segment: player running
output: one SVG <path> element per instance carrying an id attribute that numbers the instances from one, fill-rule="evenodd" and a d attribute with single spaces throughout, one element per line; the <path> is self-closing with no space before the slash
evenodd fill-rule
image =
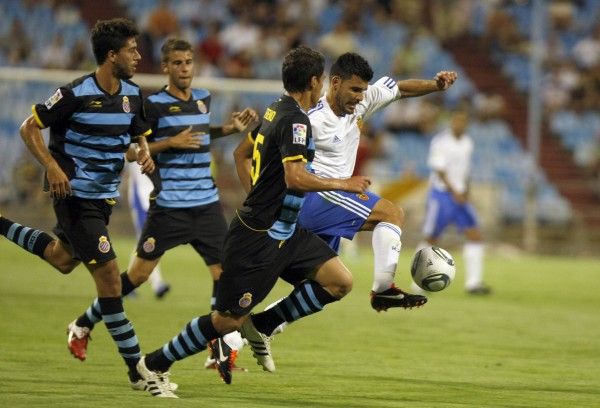
<path id="1" fill-rule="evenodd" d="M 441 71 L 431 80 L 410 79 L 397 82 L 389 77 L 383 77 L 369 86 L 374 73 L 367 61 L 356 53 L 345 53 L 336 60 L 331 68 L 329 78 L 330 84 L 327 94 L 323 96 L 309 114 L 316 149 L 312 169 L 317 176 L 347 179 L 353 174 L 360 136 L 360 125 L 372 115 L 392 102 L 408 97 L 414 97 L 445 90 L 453 84 L 457 77 L 455 72 Z M 386 310 L 391 307 L 411 308 L 425 304 L 427 300 L 426 296 L 410 294 L 393 285 L 401 247 L 401 227 L 404 221 L 404 214 L 401 208 L 369 191 L 359 194 L 333 190 L 307 193 L 298 221 L 301 226 L 315 232 L 338 252 L 341 237 L 352 239 L 358 231 L 373 231 L 372 242 L 374 257 L 374 276 L 371 294 L 371 305 L 376 311 Z M 250 161 L 256 138 L 250 134 L 240 144 L 234 153 L 239 176 L 246 190 L 250 187 Z"/>
<path id="2" fill-rule="evenodd" d="M 155 157 L 157 170 L 151 177 L 154 187 L 151 197 L 150 209 L 137 245 L 136 256 L 129 270 L 121 274 L 122 296 L 126 296 L 147 280 L 165 252 L 179 245 L 190 244 L 204 260 L 213 279 L 213 297 L 210 304 L 212 309 L 218 280 L 222 272 L 222 248 L 227 226 L 219 200 L 218 190 L 211 175 L 210 139 L 244 131 L 249 124 L 258 121 L 255 111 L 249 110 L 233 115 L 231 122 L 221 127 L 210 127 L 210 94 L 208 90 L 192 88 L 193 68 L 193 48 L 186 40 L 168 39 L 162 47 L 162 67 L 168 78 L 168 85 L 158 92 L 149 96 L 145 102 L 146 116 L 154 135 L 149 144 L 150 153 Z M 103 320 L 97 298 L 87 310 L 69 325 L 68 345 L 73 355 L 80 360 L 85 360 L 89 336 L 95 324 Z M 239 333 L 233 332 L 227 339 L 233 349 L 232 364 L 238 350 L 244 346 Z M 133 389 L 143 389 L 146 385 L 140 380 L 131 383 Z M 131 148 L 127 156 L 131 161 L 137 154 Z"/>
<path id="3" fill-rule="evenodd" d="M 315 105 L 321 94 L 324 80 L 324 56 L 312 49 L 301 46 L 290 51 L 284 59 L 282 70 L 283 85 L 286 93 L 266 110 L 255 144 L 251 174 L 252 189 L 230 226 L 225 242 L 222 274 L 217 292 L 216 312 L 192 319 L 181 332 L 165 345 L 142 358 L 137 369 L 148 382 L 160 382 L 162 388 L 170 387 L 168 380 L 161 380 L 173 363 L 197 353 L 206 348 L 209 341 L 239 328 L 249 342 L 258 361 L 266 371 L 275 371 L 268 338 L 273 329 L 286 320 L 293 321 L 319 311 L 326 305 L 340 299 L 350 291 L 352 286 L 352 275 L 332 249 L 312 232 L 296 227 L 297 218 L 306 191 L 323 191 L 335 189 L 363 193 L 370 183 L 369 178 L 358 176 L 345 179 L 323 178 L 308 172 L 307 165 L 313 159 L 314 149 L 310 124 L 306 111 Z M 278 278 L 291 282 L 299 283 L 289 296 L 267 311 L 250 316 L 251 309 L 264 299 L 274 286 Z M 229 346 L 219 338 L 213 345 L 213 354 L 218 357 L 219 371 L 227 384 L 231 381 Z"/>
<path id="4" fill-rule="evenodd" d="M 21 127 L 21 135 L 28 148 L 46 170 L 46 182 L 52 198 L 58 224 L 54 230 L 59 239 L 54 239 L 44 232 L 26 227 L 0 216 L 0 233 L 26 250 L 39 256 L 62 273 L 67 274 L 82 262 L 89 271 L 97 286 L 97 315 L 105 320 L 107 328 L 129 370 L 129 380 L 134 383 L 141 379 L 136 370 L 141 353 L 136 334 L 124 311 L 118 267 L 107 228 L 113 207 L 119 194 L 120 173 L 124 165 L 124 154 L 131 142 L 131 134 L 137 142 L 137 160 L 144 173 L 154 172 L 154 162 L 150 156 L 145 138 L 151 131 L 143 117 L 143 101 L 139 87 L 129 80 L 134 74 L 141 57 L 138 51 L 136 39 L 139 31 L 131 21 L 123 18 L 96 22 L 91 34 L 93 52 L 98 65 L 95 71 L 59 88 L 46 102 L 34 105 L 32 109 L 33 114 L 25 120 Z M 47 148 L 40 130 L 50 126 L 50 142 Z M 150 384 L 148 388 L 151 393 L 162 393 Z"/>

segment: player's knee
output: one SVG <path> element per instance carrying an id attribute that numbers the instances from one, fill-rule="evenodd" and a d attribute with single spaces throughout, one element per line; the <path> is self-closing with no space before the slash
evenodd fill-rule
<path id="1" fill-rule="evenodd" d="M 79 262 L 69 262 L 71 263 L 66 263 L 52 265 L 61 273 L 64 274 L 69 274 L 74 270 L 78 263 Z"/>
<path id="2" fill-rule="evenodd" d="M 235 331 L 240 329 L 242 325 L 246 318 L 246 316 L 233 315 L 229 313 L 225 313 L 218 311 L 213 311 L 211 314 L 211 320 L 214 327 L 217 332 L 222 335 Z"/>
<path id="3" fill-rule="evenodd" d="M 338 299 L 340 299 L 344 297 L 352 291 L 353 285 L 353 280 L 351 276 L 346 276 L 342 278 L 329 288 L 332 295 Z"/>
<path id="4" fill-rule="evenodd" d="M 403 209 L 390 201 L 386 199 L 381 199 L 377 204 L 376 210 L 378 215 L 378 222 L 387 222 L 395 225 L 402 226 L 404 222 L 405 217 Z"/>

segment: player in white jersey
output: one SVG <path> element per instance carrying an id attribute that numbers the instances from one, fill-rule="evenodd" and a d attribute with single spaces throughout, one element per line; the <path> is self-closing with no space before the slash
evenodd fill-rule
<path id="1" fill-rule="evenodd" d="M 422 242 L 417 249 L 427 246 L 437 244 L 438 239 L 449 224 L 454 224 L 466 236 L 466 242 L 463 249 L 466 270 L 465 289 L 470 294 L 489 294 L 491 289 L 483 283 L 483 264 L 484 248 L 482 235 L 478 224 L 476 212 L 468 200 L 470 164 L 474 146 L 471 138 L 466 132 L 469 118 L 467 113 L 459 110 L 453 114 L 450 127 L 435 136 L 431 141 L 428 160 L 428 164 L 431 170 L 430 181 L 430 190 L 427 202 L 427 207 L 423 231 L 426 242 Z"/>
<path id="2" fill-rule="evenodd" d="M 128 201 L 137 239 L 141 235 L 146 218 L 150 203 L 149 198 L 151 193 L 154 188 L 153 184 L 149 177 L 141 173 L 139 166 L 135 161 L 128 164 Z M 164 281 L 161 273 L 160 264 L 157 264 L 150 275 L 149 278 L 151 285 L 157 299 L 160 299 L 166 295 L 170 289 L 170 285 Z M 128 269 L 131 269 L 132 264 L 136 256 L 135 251 L 130 258 Z"/>
<path id="3" fill-rule="evenodd" d="M 409 79 L 397 82 L 389 77 L 384 77 L 369 86 L 373 72 L 367 61 L 356 53 L 345 53 L 336 60 L 331 68 L 329 89 L 314 108 L 308 112 L 315 142 L 315 157 L 311 165 L 314 172 L 321 177 L 340 178 L 351 178 L 354 169 L 359 141 L 361 123 L 377 111 L 402 98 L 418 96 L 447 89 L 458 78 L 455 72 L 440 71 L 432 80 Z M 425 296 L 406 293 L 393 284 L 401 246 L 401 229 L 404 219 L 403 211 L 391 202 L 368 191 L 362 195 L 337 191 L 329 191 L 316 193 L 307 193 L 299 217 L 299 225 L 316 233 L 338 251 L 341 237 L 352 239 L 358 231 L 373 231 L 372 243 L 374 254 L 374 281 L 371 294 L 371 306 L 378 311 L 394 307 L 410 308 L 423 305 L 428 300 Z M 249 189 L 248 168 L 252 152 L 253 139 L 251 134 L 237 148 L 235 154 L 238 172 L 245 188 Z"/>

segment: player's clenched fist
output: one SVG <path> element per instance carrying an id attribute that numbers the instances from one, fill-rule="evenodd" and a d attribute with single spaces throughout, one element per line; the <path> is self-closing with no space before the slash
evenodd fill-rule
<path id="1" fill-rule="evenodd" d="M 354 176 L 346 180 L 347 184 L 346 192 L 347 191 L 359 193 L 363 193 L 367 190 L 371 183 L 370 177 L 362 176 Z"/>
<path id="2" fill-rule="evenodd" d="M 446 90 L 456 81 L 457 77 L 457 73 L 453 71 L 439 71 L 434 77 L 434 81 L 436 81 L 437 86 L 439 90 Z"/>

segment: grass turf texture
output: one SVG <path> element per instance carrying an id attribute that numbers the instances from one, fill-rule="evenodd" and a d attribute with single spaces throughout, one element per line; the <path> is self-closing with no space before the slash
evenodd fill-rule
<path id="1" fill-rule="evenodd" d="M 234 372 L 233 385 L 224 385 L 213 370 L 203 370 L 205 352 L 173 365 L 172 380 L 180 384 L 178 402 L 153 399 L 148 393 L 129 390 L 124 366 L 103 325 L 97 325 L 88 349 L 88 360 L 83 363 L 71 357 L 66 347 L 65 326 L 87 307 L 94 295 L 93 282 L 83 267 L 64 277 L 34 256 L 27 254 L 0 236 L 0 405 L 14 407 L 51 406 L 72 407 L 140 406 L 277 407 L 600 407 L 600 298 L 598 294 L 600 266 L 599 260 L 528 256 L 506 259 L 490 255 L 486 260 L 488 281 L 496 292 L 490 297 L 466 296 L 462 290 L 462 261 L 459 251 L 452 251 L 458 263 L 457 280 L 446 290 L 432 295 L 426 307 L 409 311 L 395 310 L 378 314 L 368 306 L 372 262 L 369 250 L 364 250 L 359 258 L 345 260 L 355 275 L 354 291 L 344 300 L 328 306 L 325 312 L 290 326 L 272 345 L 278 372 L 265 374 L 255 363 L 248 348 L 243 350 L 237 364 L 250 369 L 249 373 Z M 139 298 L 126 300 L 126 310 L 137 331 L 144 352 L 153 350 L 178 333 L 190 319 L 207 311 L 212 284 L 205 266 L 190 247 L 180 247 L 163 257 L 163 271 L 173 289 L 162 302 L 154 300 L 149 283 L 139 289 Z M 411 250 L 404 248 L 397 280 L 403 288 L 408 286 Z M 123 266 L 134 241 L 118 238 L 114 243 Z M 262 306 L 290 292 L 285 283 L 279 284 Z"/>

